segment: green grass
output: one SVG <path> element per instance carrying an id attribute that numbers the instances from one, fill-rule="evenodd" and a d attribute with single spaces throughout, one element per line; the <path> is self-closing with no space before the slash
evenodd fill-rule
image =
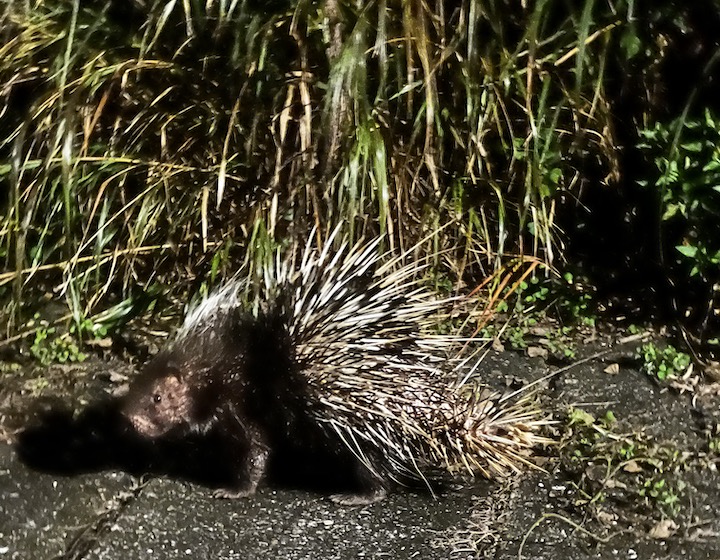
<path id="1" fill-rule="evenodd" d="M 415 0 L 273 2 L 262 8 L 251 2 L 132 2 L 86 3 L 75 0 L 30 0 L 9 3 L 0 15 L 0 81 L 0 185 L 8 193 L 0 233 L 0 287 L 10 328 L 38 289 L 51 288 L 64 297 L 76 325 L 158 283 L 182 294 L 229 274 L 239 261 L 255 255 L 257 224 L 262 223 L 269 243 L 303 239 L 314 225 L 320 238 L 341 222 L 350 238 L 386 234 L 383 249 L 413 249 L 420 256 L 430 255 L 438 277 L 450 278 L 455 290 L 473 287 L 517 258 L 531 257 L 551 266 L 563 264 L 565 240 L 557 222 L 560 199 L 578 197 L 589 166 L 611 180 L 617 165 L 608 69 L 625 55 L 641 57 L 629 3 L 539 1 L 523 7 L 507 0 L 426 3 Z"/>

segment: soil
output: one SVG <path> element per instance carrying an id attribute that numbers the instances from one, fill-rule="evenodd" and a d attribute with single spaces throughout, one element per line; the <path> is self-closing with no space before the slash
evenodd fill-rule
<path id="1" fill-rule="evenodd" d="M 446 489 L 438 496 L 398 489 L 382 502 L 357 508 L 340 507 L 325 499 L 330 489 L 315 481 L 271 479 L 255 496 L 239 500 L 213 499 L 211 490 L 223 481 L 222 461 L 213 455 L 212 437 L 163 442 L 152 446 L 136 439 L 117 418 L 117 400 L 138 365 L 110 354 L 70 365 L 39 367 L 27 360 L 19 364 L 5 360 L 0 368 L 0 558 L 124 559 L 129 558 L 238 558 L 249 559 L 342 558 L 651 559 L 720 559 L 720 455 L 711 445 L 720 425 L 720 389 L 692 375 L 672 386 L 643 374 L 635 357 L 639 339 L 600 335 L 577 344 L 577 357 L 560 364 L 536 355 L 542 352 L 498 349 L 485 356 L 479 375 L 490 384 L 512 386 L 556 374 L 539 383 L 542 403 L 556 422 L 549 433 L 560 443 L 538 452 L 540 468 L 502 481 L 470 481 Z M 584 423 L 574 423 L 572 410 L 583 412 Z"/>

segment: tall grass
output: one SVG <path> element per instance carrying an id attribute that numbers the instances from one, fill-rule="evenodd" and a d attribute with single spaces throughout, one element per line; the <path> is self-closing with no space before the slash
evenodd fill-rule
<path id="1" fill-rule="evenodd" d="M 244 254 L 261 222 L 268 239 L 303 238 L 314 224 L 319 236 L 341 221 L 351 236 L 386 234 L 386 248 L 406 248 L 433 232 L 418 251 L 434 254 L 456 283 L 488 275 L 519 253 L 552 263 L 562 257 L 563 237 L 556 225 L 557 201 L 562 192 L 576 197 L 588 163 L 609 171 L 616 166 L 605 68 L 627 22 L 628 3 L 495 0 L 425 1 L 415 0 L 251 2 L 247 0 L 198 2 L 173 0 L 92 2 L 56 0 L 30 0 L 6 4 L 0 20 L 0 140 L 0 181 L 8 193 L 0 236 L 0 255 L 5 265 L 0 284 L 13 287 L 15 304 L 41 286 L 64 293 L 75 322 L 154 283 L 178 287 L 215 274 Z"/>

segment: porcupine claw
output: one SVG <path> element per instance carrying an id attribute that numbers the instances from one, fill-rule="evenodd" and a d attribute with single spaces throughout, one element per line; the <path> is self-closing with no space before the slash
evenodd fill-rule
<path id="1" fill-rule="evenodd" d="M 387 495 L 387 491 L 383 486 L 372 490 L 366 493 L 344 493 L 334 494 L 330 496 L 330 500 L 338 505 L 349 506 L 361 506 L 373 504 L 383 500 Z"/>
<path id="2" fill-rule="evenodd" d="M 254 488 L 249 488 L 240 490 L 220 489 L 213 491 L 212 496 L 218 499 L 239 499 L 247 497 L 254 495 L 256 491 L 256 487 L 252 487 Z"/>

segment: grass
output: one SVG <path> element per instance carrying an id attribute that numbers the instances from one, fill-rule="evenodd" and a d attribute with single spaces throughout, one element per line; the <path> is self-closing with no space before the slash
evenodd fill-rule
<path id="1" fill-rule="evenodd" d="M 416 0 L 378 0 L 360 4 L 338 0 L 323 3 L 276 1 L 262 7 L 252 2 L 134 2 L 85 3 L 78 0 L 30 0 L 7 4 L 0 14 L 0 79 L 0 183 L 7 193 L 0 233 L 0 257 L 5 265 L 0 284 L 8 332 L 21 323 L 23 307 L 38 290 L 51 288 L 64 297 L 75 325 L 159 284 L 177 293 L 191 293 L 234 270 L 237 262 L 252 257 L 259 223 L 272 243 L 303 239 L 314 225 L 320 238 L 341 222 L 350 238 L 385 234 L 383 249 L 414 251 L 433 260 L 437 277 L 449 278 L 455 291 L 478 285 L 516 259 L 530 258 L 551 266 L 562 265 L 566 241 L 558 223 L 562 200 L 580 199 L 584 181 L 618 178 L 611 95 L 618 79 L 618 55 L 656 60 L 634 47 L 641 40 L 631 17 L 632 3 L 601 4 L 588 0 L 572 4 L 549 0 L 518 6 L 508 0 L 424 3 Z"/>

